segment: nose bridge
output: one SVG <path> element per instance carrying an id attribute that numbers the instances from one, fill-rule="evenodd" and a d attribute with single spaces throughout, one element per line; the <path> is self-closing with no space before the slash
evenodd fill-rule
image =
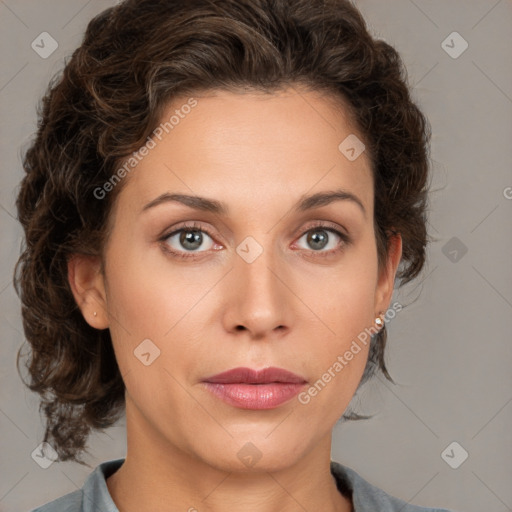
<path id="1" fill-rule="evenodd" d="M 273 295 L 273 290 L 276 284 L 275 267 L 276 258 L 275 249 L 272 245 L 272 242 L 269 237 L 265 246 L 254 240 L 247 240 L 238 246 L 237 250 L 238 260 L 235 265 L 235 269 L 239 275 L 244 281 L 248 287 L 248 291 L 258 291 L 262 293 L 269 293 Z"/>
<path id="2" fill-rule="evenodd" d="M 272 236 L 259 235 L 257 241 L 256 237 L 248 236 L 236 247 L 236 254 L 231 282 L 234 287 L 233 302 L 230 306 L 234 315 L 229 321 L 237 326 L 241 325 L 253 332 L 268 333 L 277 327 L 287 325 L 289 318 L 288 309 L 290 299 L 285 284 L 286 276 L 281 276 L 283 267 L 279 262 L 278 249 Z"/>

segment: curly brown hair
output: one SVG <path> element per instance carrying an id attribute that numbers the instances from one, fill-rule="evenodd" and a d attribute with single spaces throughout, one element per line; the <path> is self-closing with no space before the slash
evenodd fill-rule
<path id="1" fill-rule="evenodd" d="M 44 440 L 51 443 L 62 461 L 70 459 L 85 465 L 80 458 L 92 429 L 103 429 L 116 423 L 124 410 L 124 384 L 115 358 L 109 330 L 96 330 L 88 325 L 74 299 L 68 279 L 67 260 L 74 253 L 102 257 L 113 203 L 123 187 L 121 183 L 101 202 L 93 193 L 112 177 L 120 162 L 141 147 L 158 124 L 166 105 L 176 96 L 214 89 L 276 91 L 286 86 L 303 85 L 314 91 L 321 90 L 344 102 L 362 135 L 371 161 L 374 180 L 375 232 L 379 265 L 386 261 L 390 236 L 400 233 L 404 250 L 397 277 L 402 285 L 417 276 L 425 263 L 430 126 L 411 98 L 404 65 L 394 47 L 371 36 L 359 11 L 346 0 L 127 0 L 98 14 L 88 25 L 81 45 L 60 73 L 53 78 L 39 108 L 37 134 L 24 154 L 23 164 L 25 172 L 15 206 L 27 240 L 14 272 L 14 285 L 21 300 L 24 331 L 31 350 L 26 366 L 31 377 L 27 387 L 41 395 L 40 410 L 47 416 Z M 387 334 L 384 326 L 372 341 L 362 383 L 379 368 L 390 380 L 383 357 Z"/>

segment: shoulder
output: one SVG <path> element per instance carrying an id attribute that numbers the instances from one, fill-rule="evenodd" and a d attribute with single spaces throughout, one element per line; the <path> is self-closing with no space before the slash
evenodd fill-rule
<path id="1" fill-rule="evenodd" d="M 82 490 L 78 490 L 63 496 L 43 505 L 32 510 L 29 512 L 81 512 L 83 508 L 82 503 L 83 494 Z"/>
<path id="2" fill-rule="evenodd" d="M 450 512 L 449 510 L 436 508 L 428 508 L 412 505 L 398 498 L 392 496 L 381 489 L 373 485 L 364 479 L 355 471 L 335 461 L 331 461 L 331 471 L 341 492 L 347 492 L 351 494 L 355 510 L 364 512 Z"/>
<path id="3" fill-rule="evenodd" d="M 100 510 L 103 512 L 117 512 L 117 509 L 108 491 L 106 479 L 120 467 L 125 459 L 116 459 L 101 463 L 88 476 L 82 488 L 58 498 L 52 501 L 30 511 L 31 512 L 97 512 Z"/>

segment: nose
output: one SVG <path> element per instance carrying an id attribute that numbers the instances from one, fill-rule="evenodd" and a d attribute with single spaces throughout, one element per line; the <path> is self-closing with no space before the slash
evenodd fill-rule
<path id="1" fill-rule="evenodd" d="M 258 340 L 268 339 L 282 336 L 290 330 L 293 311 L 293 294 L 287 285 L 288 272 L 286 272 L 285 265 L 280 263 L 270 249 L 265 248 L 253 261 L 237 254 L 234 258 L 233 268 L 226 284 L 226 306 L 223 320 L 225 329 L 230 333 L 243 332 L 249 333 L 251 339 Z"/>

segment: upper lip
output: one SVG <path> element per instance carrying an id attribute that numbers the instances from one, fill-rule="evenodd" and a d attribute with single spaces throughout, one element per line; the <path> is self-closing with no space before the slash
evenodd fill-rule
<path id="1" fill-rule="evenodd" d="M 237 383 L 254 384 L 283 383 L 303 383 L 307 382 L 304 378 L 289 371 L 281 368 L 274 367 L 270 367 L 259 370 L 255 370 L 247 367 L 237 367 L 204 379 L 204 382 L 227 384 Z"/>

